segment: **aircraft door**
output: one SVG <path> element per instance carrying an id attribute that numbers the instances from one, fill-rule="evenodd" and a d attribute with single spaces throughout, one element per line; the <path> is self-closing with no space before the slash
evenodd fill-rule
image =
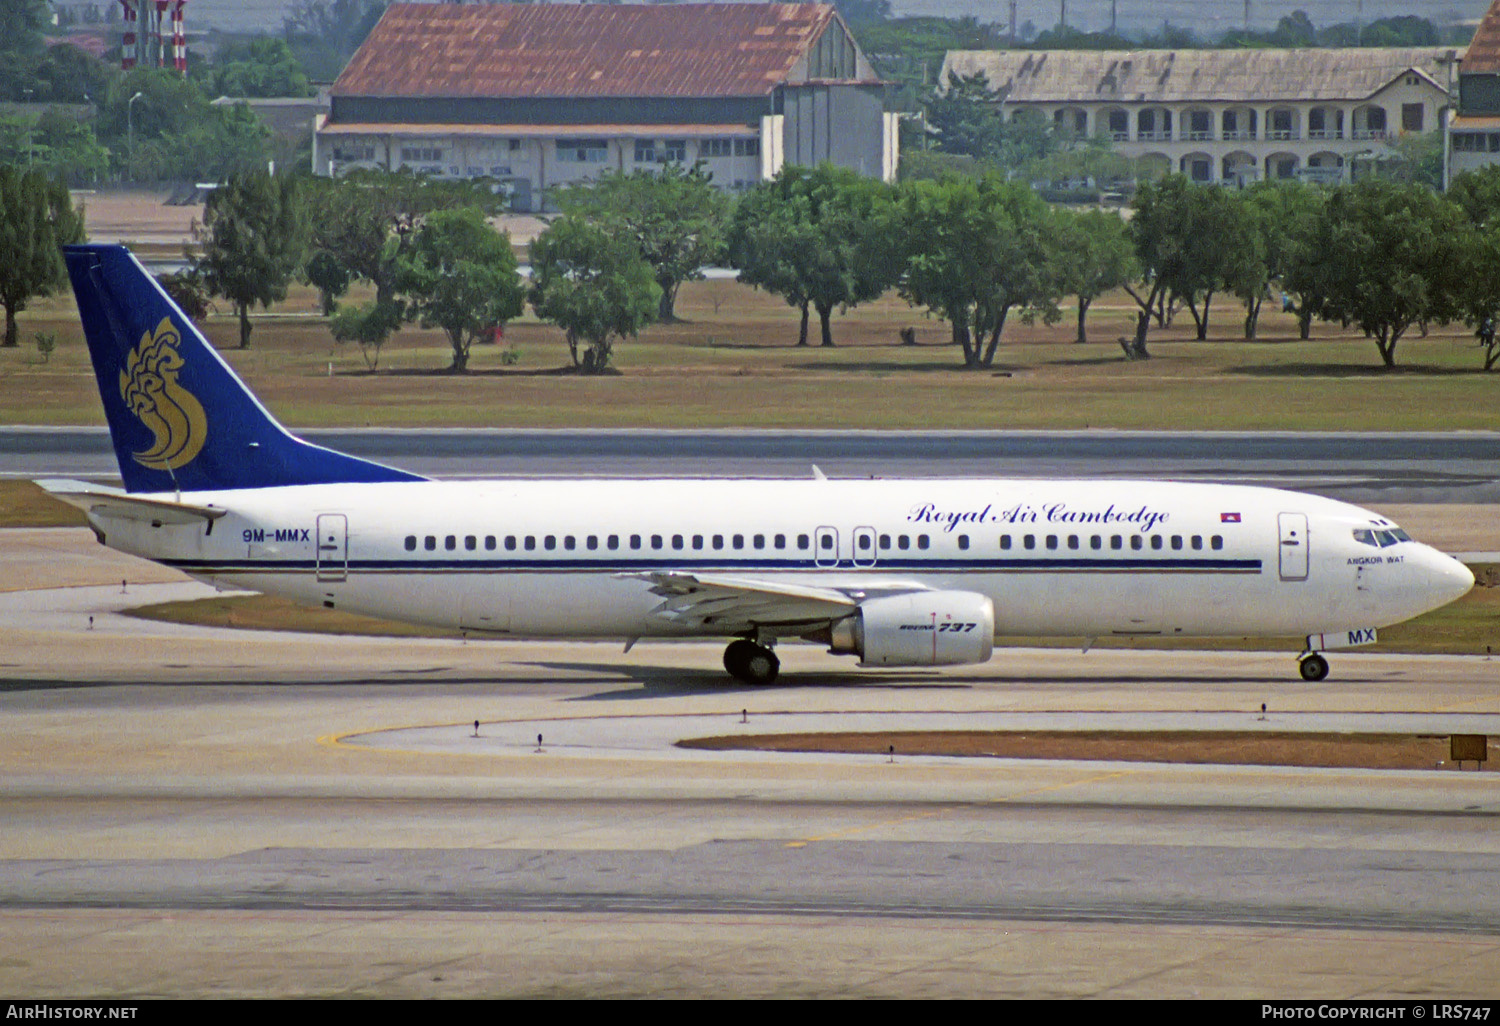
<path id="1" fill-rule="evenodd" d="M 1279 528 L 1279 569 L 1281 581 L 1302 581 L 1307 579 L 1309 563 L 1308 528 L 1306 515 L 1298 513 L 1281 513 L 1278 518 Z"/>
<path id="2" fill-rule="evenodd" d="M 840 560 L 839 549 L 839 538 L 837 529 L 825 526 L 817 528 L 814 537 L 814 559 L 816 567 L 832 567 L 837 566 Z"/>
<path id="3" fill-rule="evenodd" d="M 347 517 L 342 514 L 320 514 L 317 518 L 316 543 L 316 580 L 321 581 L 344 581 L 347 576 Z"/>
<path id="4" fill-rule="evenodd" d="M 850 557 L 855 567 L 873 567 L 878 559 L 876 533 L 872 527 L 856 527 L 853 532 L 853 550 Z"/>

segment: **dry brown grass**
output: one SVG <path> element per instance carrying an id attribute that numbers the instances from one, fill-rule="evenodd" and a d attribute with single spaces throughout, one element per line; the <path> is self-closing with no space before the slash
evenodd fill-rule
<path id="1" fill-rule="evenodd" d="M 1390 769 L 1459 769 L 1449 758 L 1449 737 L 1432 735 L 1311 733 L 1270 731 L 1079 731 L 978 732 L 910 732 L 723 736 L 682 740 L 677 745 L 688 749 L 851 753 L 897 756 L 927 755 L 1000 758 Z M 1500 740 L 1489 742 L 1489 751 L 1500 757 Z"/>
<path id="2" fill-rule="evenodd" d="M 268 316 L 258 313 L 250 350 L 238 350 L 236 321 L 228 310 L 207 317 L 204 332 L 272 411 L 292 427 L 351 426 L 922 428 L 1087 428 L 1391 430 L 1493 429 L 1499 374 L 1483 374 L 1471 339 L 1459 326 L 1401 344 L 1397 371 L 1384 372 L 1372 342 L 1319 326 L 1312 341 L 1297 342 L 1291 319 L 1273 311 L 1256 343 L 1237 340 L 1238 314 L 1223 307 L 1209 342 L 1193 342 L 1186 319 L 1153 335 L 1151 361 L 1126 362 L 1113 339 L 1129 330 L 1131 315 L 1124 297 L 1106 299 L 1090 314 L 1091 343 L 1074 345 L 1069 321 L 1053 326 L 1011 323 L 992 370 L 964 371 L 945 324 L 889 296 L 835 317 L 836 348 L 796 347 L 797 313 L 779 300 L 729 280 L 684 285 L 679 304 L 680 321 L 658 325 L 618 345 L 615 374 L 593 377 L 571 374 L 561 333 L 529 316 L 508 325 L 503 346 L 476 346 L 469 375 L 446 374 L 450 354 L 440 333 L 407 326 L 381 352 L 378 372 L 371 374 L 357 348 L 335 344 L 316 312 L 313 290 L 300 286 Z M 98 424 L 103 418 L 72 300 L 57 296 L 22 314 L 22 347 L 0 351 L 0 423 Z M 57 334 L 57 351 L 45 365 L 29 339 L 40 329 Z M 899 345 L 899 331 L 914 327 L 919 345 Z M 514 366 L 502 362 L 507 350 L 519 355 Z"/>

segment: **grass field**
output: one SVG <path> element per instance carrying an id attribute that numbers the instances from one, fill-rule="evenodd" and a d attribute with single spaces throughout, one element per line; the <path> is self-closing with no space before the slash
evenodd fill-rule
<path id="1" fill-rule="evenodd" d="M 367 426 L 900 428 L 1442 430 L 1499 428 L 1500 373 L 1484 374 L 1471 336 L 1459 325 L 1402 342 L 1396 371 L 1384 371 L 1371 341 L 1321 324 L 1310 342 L 1296 341 L 1293 320 L 1277 311 L 1264 316 L 1260 341 L 1238 340 L 1240 313 L 1232 303 L 1220 301 L 1209 341 L 1192 342 L 1190 317 L 1153 333 L 1150 361 L 1126 362 L 1114 339 L 1132 328 L 1128 297 L 1108 297 L 1090 312 L 1090 344 L 1074 344 L 1071 315 L 1055 326 L 1011 324 L 992 370 L 964 371 L 945 324 L 891 296 L 835 317 L 836 348 L 796 347 L 797 313 L 779 300 L 730 281 L 716 280 L 685 285 L 679 301 L 680 322 L 658 325 L 616 347 L 618 373 L 592 378 L 566 373 L 566 348 L 557 329 L 528 318 L 509 324 L 502 346 L 476 346 L 469 375 L 447 375 L 448 351 L 440 333 L 409 327 L 384 348 L 378 373 L 369 373 L 358 349 L 334 343 L 307 287 L 294 289 L 288 302 L 257 318 L 250 350 L 237 350 L 237 323 L 227 310 L 207 318 L 204 331 L 272 411 L 290 427 Z M 0 352 L 0 424 L 99 424 L 103 415 L 70 296 L 41 300 L 21 315 L 22 346 Z M 55 332 L 58 348 L 45 364 L 32 341 L 36 331 Z M 914 327 L 917 346 L 898 345 L 899 330 Z M 514 347 L 520 359 L 504 366 L 501 352 Z"/>

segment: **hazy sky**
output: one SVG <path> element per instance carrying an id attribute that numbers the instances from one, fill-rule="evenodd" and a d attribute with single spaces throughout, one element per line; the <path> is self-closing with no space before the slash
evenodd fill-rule
<path id="1" fill-rule="evenodd" d="M 1362 11 L 1364 20 L 1413 13 L 1440 22 L 1478 18 L 1489 5 L 1489 0 L 1250 0 L 1250 16 L 1253 26 L 1269 29 L 1281 17 L 1298 9 L 1306 10 L 1315 24 L 1321 26 L 1355 20 Z M 1120 28 L 1127 30 L 1158 29 L 1164 20 L 1210 37 L 1244 23 L 1245 0 L 1117 0 Z M 187 13 L 188 26 L 273 30 L 280 28 L 283 10 L 290 5 L 282 0 L 188 0 Z M 1009 0 L 891 0 L 897 14 L 973 15 L 984 22 L 1006 23 L 1009 16 Z M 1069 25 L 1087 31 L 1109 28 L 1111 0 L 1065 0 Z M 1057 24 L 1063 0 L 1017 0 L 1018 22 L 1030 21 L 1040 30 Z"/>

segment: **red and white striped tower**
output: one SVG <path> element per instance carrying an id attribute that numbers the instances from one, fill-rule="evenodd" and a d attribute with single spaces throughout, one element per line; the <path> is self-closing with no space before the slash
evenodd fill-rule
<path id="1" fill-rule="evenodd" d="M 120 0 L 123 10 L 124 32 L 122 42 L 122 70 L 129 70 L 135 67 L 136 63 L 137 35 L 137 8 L 133 0 Z"/>
<path id="2" fill-rule="evenodd" d="M 187 0 L 173 0 L 171 11 L 173 67 L 181 74 L 186 74 L 187 69 L 186 44 L 184 28 L 184 10 Z"/>

